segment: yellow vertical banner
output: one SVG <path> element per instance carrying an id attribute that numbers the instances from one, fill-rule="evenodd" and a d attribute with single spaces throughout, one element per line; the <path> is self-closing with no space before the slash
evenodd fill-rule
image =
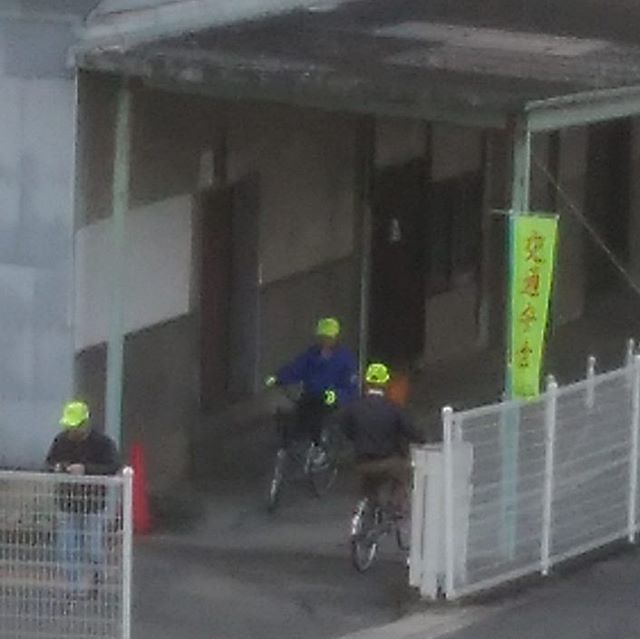
<path id="1" fill-rule="evenodd" d="M 511 351 L 510 355 L 511 379 L 511 393 L 514 398 L 534 398 L 539 394 L 542 362 L 545 342 L 548 311 L 554 272 L 558 223 L 556 216 L 530 215 L 516 215 L 511 220 L 512 245 L 511 256 Z"/>

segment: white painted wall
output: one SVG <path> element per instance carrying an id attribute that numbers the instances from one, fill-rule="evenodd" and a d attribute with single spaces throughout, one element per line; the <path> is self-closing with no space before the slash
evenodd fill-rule
<path id="1" fill-rule="evenodd" d="M 190 196 L 180 196 L 132 210 L 127 219 L 127 252 L 124 319 L 127 333 L 132 332 L 187 314 L 190 309 L 190 292 L 192 257 L 192 200 Z M 81 228 L 76 235 L 76 274 L 75 339 L 76 350 L 80 350 L 106 341 L 109 329 L 111 277 L 110 260 L 111 218 Z"/>

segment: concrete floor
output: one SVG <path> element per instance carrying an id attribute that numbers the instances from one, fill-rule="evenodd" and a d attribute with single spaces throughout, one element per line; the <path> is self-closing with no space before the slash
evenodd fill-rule
<path id="1" fill-rule="evenodd" d="M 572 574 L 561 575 L 530 590 L 514 605 L 505 605 L 504 610 L 474 623 L 462 630 L 447 635 L 448 639 L 583 639 L 633 639 L 640 635 L 640 557 L 637 552 L 629 551 L 609 560 L 597 562 L 587 567 L 583 567 Z M 418 634 L 414 639 L 423 639 Z"/>
<path id="2" fill-rule="evenodd" d="M 360 575 L 351 567 L 347 542 L 348 524 L 354 498 L 349 481 L 343 481 L 331 498 L 321 502 L 310 497 L 305 490 L 290 489 L 281 511 L 274 516 L 268 515 L 264 506 L 262 484 L 243 490 L 220 486 L 219 496 L 209 495 L 207 517 L 194 531 L 177 535 L 164 535 L 140 541 L 136 548 L 135 570 L 134 639 L 284 639 L 289 638 L 322 639 L 389 622 L 399 617 L 414 596 L 406 587 L 406 570 L 390 539 L 379 564 L 367 575 Z"/>
<path id="3" fill-rule="evenodd" d="M 362 577 L 351 568 L 347 544 L 349 519 L 355 498 L 352 482 L 345 475 L 332 496 L 323 501 L 314 500 L 305 490 L 288 492 L 282 509 L 274 518 L 266 514 L 264 498 L 274 450 L 271 423 L 267 418 L 232 411 L 204 425 L 197 447 L 198 486 L 205 498 L 203 520 L 190 532 L 159 536 L 139 542 L 136 551 L 134 639 L 288 639 L 325 639 L 395 621 L 415 603 L 415 594 L 407 588 L 402 558 L 391 547 L 375 570 Z M 640 593 L 640 559 L 624 556 L 572 576 L 529 600 L 515 613 L 513 606 L 450 636 L 456 639 L 516 637 L 520 639 L 633 637 L 622 632 L 638 618 L 634 607 Z M 558 330 L 552 337 L 546 368 L 563 383 L 581 377 L 589 354 L 597 354 L 602 369 L 618 367 L 623 361 L 626 337 L 640 335 L 640 305 L 622 302 L 617 298 L 601 304 L 587 320 Z M 502 372 L 502 354 L 497 351 L 470 356 L 467 362 L 425 371 L 414 380 L 412 411 L 433 440 L 439 438 L 439 408 L 446 403 L 459 408 L 499 398 Z M 408 635 L 414 639 L 439 636 L 420 632 L 424 624 L 419 618 Z M 387 636 L 400 639 L 403 635 L 396 632 Z M 454 620 L 465 613 L 459 610 L 453 614 Z"/>

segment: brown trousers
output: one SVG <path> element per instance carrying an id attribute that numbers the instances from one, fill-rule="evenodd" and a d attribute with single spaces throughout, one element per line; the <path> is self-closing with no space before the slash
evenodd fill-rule
<path id="1" fill-rule="evenodd" d="M 395 455 L 385 458 L 357 462 L 355 469 L 360 481 L 362 495 L 370 498 L 382 505 L 390 501 L 397 510 L 404 510 L 407 506 L 407 495 L 411 474 L 411 468 L 409 460 L 401 455 Z M 391 484 L 391 496 L 384 496 L 383 490 L 387 484 Z"/>

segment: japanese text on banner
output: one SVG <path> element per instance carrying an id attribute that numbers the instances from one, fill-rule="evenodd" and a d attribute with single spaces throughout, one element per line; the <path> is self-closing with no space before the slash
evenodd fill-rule
<path id="1" fill-rule="evenodd" d="M 511 384 L 513 398 L 533 398 L 539 394 L 542 359 L 544 350 L 549 301 L 553 278 L 557 232 L 557 218 L 552 216 L 518 215 L 511 218 L 512 230 L 513 254 L 511 294 Z"/>

